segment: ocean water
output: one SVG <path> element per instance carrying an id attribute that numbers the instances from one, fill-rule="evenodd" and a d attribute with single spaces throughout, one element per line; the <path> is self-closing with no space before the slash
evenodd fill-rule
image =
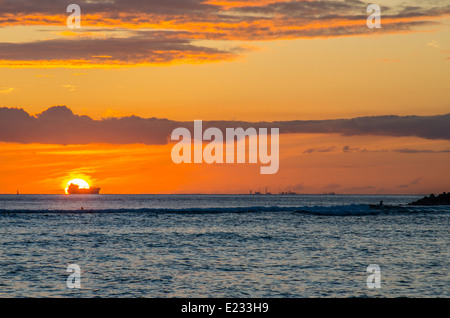
<path id="1" fill-rule="evenodd" d="M 421 197 L 416 196 L 308 195 L 82 195 L 76 196 L 54 195 L 0 195 L 0 297 L 264 297 L 450 297 L 449 260 L 449 234 L 450 206 L 432 207 L 410 207 L 404 205 Z M 77 264 L 81 269 L 81 289 L 71 289 L 66 286 L 68 264 Z M 367 267 L 372 264 L 379 265 L 381 288 L 369 289 L 367 285 Z M 382 199 L 387 208 L 381 210 L 371 210 L 368 204 L 377 204 Z"/>

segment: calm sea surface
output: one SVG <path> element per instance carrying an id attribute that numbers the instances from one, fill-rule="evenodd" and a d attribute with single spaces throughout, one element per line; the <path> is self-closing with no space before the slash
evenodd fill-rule
<path id="1" fill-rule="evenodd" d="M 404 206 L 419 196 L 299 195 L 282 196 L 274 195 L 108 195 L 76 196 L 54 195 L 0 195 L 0 297 L 355 297 L 450 297 L 449 258 L 450 206 L 438 207 L 410 207 Z M 78 264 L 81 269 L 81 289 L 69 289 L 66 284 L 68 264 Z M 370 274 L 366 271 L 369 264 L 377 264 L 381 270 L 381 289 L 368 289 L 366 281 Z M 381 199 L 388 208 L 382 210 L 371 210 L 367 204 L 377 204 Z"/>

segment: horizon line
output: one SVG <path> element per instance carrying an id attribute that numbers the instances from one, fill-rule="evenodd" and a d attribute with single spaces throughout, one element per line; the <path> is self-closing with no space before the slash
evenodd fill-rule
<path id="1" fill-rule="evenodd" d="M 91 194 L 77 194 L 55 193 L 0 193 L 0 195 L 13 195 L 17 196 L 24 195 L 59 195 L 75 197 L 89 196 L 90 197 L 94 196 L 111 195 L 235 195 L 262 196 L 291 196 L 314 195 L 328 196 L 351 195 L 394 195 L 398 196 L 407 195 L 418 195 L 437 194 L 443 193 L 448 191 L 443 191 L 441 192 L 413 193 L 408 193 L 404 194 L 400 193 L 336 193 L 332 194 L 328 193 L 293 193 L 289 194 L 275 193 L 266 194 L 266 193 L 257 194 L 253 193 L 252 194 L 248 193 L 113 193 Z"/>

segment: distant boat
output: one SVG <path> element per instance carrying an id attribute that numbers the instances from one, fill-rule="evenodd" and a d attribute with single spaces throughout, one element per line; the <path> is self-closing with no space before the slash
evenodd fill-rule
<path id="1" fill-rule="evenodd" d="M 68 194 L 99 194 L 100 188 L 84 188 L 80 189 L 78 185 L 72 184 L 70 184 L 67 190 Z"/>

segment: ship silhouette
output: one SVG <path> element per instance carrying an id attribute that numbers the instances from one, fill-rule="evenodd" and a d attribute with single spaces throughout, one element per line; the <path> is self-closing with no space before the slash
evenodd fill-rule
<path id="1" fill-rule="evenodd" d="M 74 184 L 70 184 L 68 187 L 67 192 L 69 194 L 99 194 L 100 188 L 95 188 L 97 187 L 91 188 L 82 188 L 80 189 L 78 185 Z"/>

